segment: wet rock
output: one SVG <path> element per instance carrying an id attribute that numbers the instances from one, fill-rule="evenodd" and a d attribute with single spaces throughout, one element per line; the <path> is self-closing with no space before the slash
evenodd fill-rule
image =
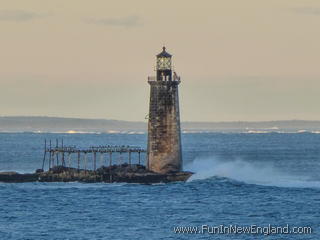
<path id="1" fill-rule="evenodd" d="M 35 174 L 21 174 L 14 172 L 6 172 L 0 173 L 0 182 L 31 182 L 35 181 L 46 182 L 74 182 L 74 181 L 90 183 L 99 182 L 105 182 L 109 183 L 114 182 L 141 183 L 147 184 L 158 183 L 165 183 L 179 181 L 185 181 L 193 174 L 190 172 L 173 172 L 166 174 L 161 174 L 150 171 L 144 166 L 136 164 L 135 165 L 123 164 L 121 165 L 103 166 L 95 170 L 97 171 L 72 168 L 61 166 L 56 166 L 45 172 L 37 170 Z"/>
<path id="2" fill-rule="evenodd" d="M 1 172 L 0 175 L 0 182 L 16 183 L 21 182 L 34 182 L 38 180 L 38 174 L 20 174 L 16 172 Z"/>

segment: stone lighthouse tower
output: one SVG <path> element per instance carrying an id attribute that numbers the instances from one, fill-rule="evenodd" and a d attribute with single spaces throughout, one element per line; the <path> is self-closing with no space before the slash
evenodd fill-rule
<path id="1" fill-rule="evenodd" d="M 162 52 L 156 56 L 156 77 L 148 77 L 148 82 L 151 88 L 150 93 L 149 119 L 148 124 L 148 169 L 159 173 L 177 172 L 182 170 L 181 136 L 180 127 L 179 104 L 178 87 L 180 80 L 176 73 L 172 73 L 172 56 L 167 52 L 164 46 Z"/>

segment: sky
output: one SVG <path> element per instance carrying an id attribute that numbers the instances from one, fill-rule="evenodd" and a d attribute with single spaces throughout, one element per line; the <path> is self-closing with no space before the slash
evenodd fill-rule
<path id="1" fill-rule="evenodd" d="M 180 111 L 182 121 L 251 121 L 299 119 L 310 120 L 320 120 L 320 31 L 320 0 L 201 0 L 197 1 L 181 0 L 162 1 L 144 0 L 27 0 L 0 0 L 0 116 L 50 116 L 113 119 L 135 121 L 144 121 L 148 111 L 150 87 L 147 82 L 147 77 L 154 75 L 155 57 L 165 45 L 173 57 L 175 71 L 181 76 L 180 93 Z"/>

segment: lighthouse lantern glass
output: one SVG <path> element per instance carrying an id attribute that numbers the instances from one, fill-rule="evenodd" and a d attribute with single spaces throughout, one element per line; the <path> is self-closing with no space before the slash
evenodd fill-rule
<path id="1" fill-rule="evenodd" d="M 171 68 L 171 58 L 169 57 L 161 57 L 163 56 L 157 58 L 157 69 L 160 70 L 170 70 Z"/>

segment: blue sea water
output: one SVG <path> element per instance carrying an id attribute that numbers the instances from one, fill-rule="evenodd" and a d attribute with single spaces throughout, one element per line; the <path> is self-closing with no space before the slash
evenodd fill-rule
<path id="1" fill-rule="evenodd" d="M 196 172 L 188 182 L 178 183 L 146 185 L 134 184 L 116 184 L 51 183 L 24 183 L 14 184 L 0 183 L 0 239 L 142 239 L 256 239 L 260 240 L 269 239 L 279 240 L 286 239 L 320 239 L 320 134 L 306 133 L 272 133 L 256 134 L 234 133 L 195 133 L 182 135 L 183 145 L 184 168 Z M 93 145 L 120 144 L 142 146 L 146 146 L 146 135 L 142 134 L 47 134 L 25 133 L 0 133 L 0 171 L 32 172 L 41 167 L 43 152 L 43 139 L 63 138 L 66 145 L 76 145 L 82 147 Z M 241 226 L 257 225 L 262 227 L 270 224 L 274 226 L 311 227 L 313 234 L 272 234 L 268 236 L 263 234 L 220 234 L 200 233 L 180 234 L 174 232 L 174 228 L 180 226 L 200 227 L 204 225 L 217 226 L 231 224 Z M 125 156 L 115 156 L 115 161 L 126 161 Z"/>

